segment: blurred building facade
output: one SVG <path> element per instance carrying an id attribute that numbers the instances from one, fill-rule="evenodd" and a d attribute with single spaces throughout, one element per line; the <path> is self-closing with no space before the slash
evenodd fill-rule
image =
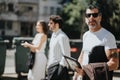
<path id="1" fill-rule="evenodd" d="M 49 16 L 53 14 L 58 14 L 61 9 L 62 9 L 62 5 L 60 4 L 59 3 L 64 0 L 0 0 L 0 35 L 3 36 L 33 36 L 35 33 L 35 27 L 34 29 L 36 21 L 39 20 L 44 19 L 42 20 L 48 21 Z"/>

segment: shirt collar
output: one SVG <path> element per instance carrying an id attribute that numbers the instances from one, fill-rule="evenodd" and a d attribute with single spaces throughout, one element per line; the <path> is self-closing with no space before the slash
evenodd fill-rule
<path id="1" fill-rule="evenodd" d="M 59 29 L 55 32 L 53 32 L 53 36 L 56 37 L 61 31 L 61 29 Z"/>

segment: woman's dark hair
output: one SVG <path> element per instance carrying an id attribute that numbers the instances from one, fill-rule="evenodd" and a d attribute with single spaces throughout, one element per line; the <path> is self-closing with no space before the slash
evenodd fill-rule
<path id="1" fill-rule="evenodd" d="M 61 17 L 58 15 L 51 15 L 49 19 L 53 21 L 54 23 L 58 23 L 59 24 L 59 28 L 62 28 L 63 21 Z"/>
<path id="2" fill-rule="evenodd" d="M 48 28 L 47 23 L 43 20 L 39 20 L 41 21 L 36 22 L 42 25 L 43 31 L 46 35 L 48 32 Z"/>

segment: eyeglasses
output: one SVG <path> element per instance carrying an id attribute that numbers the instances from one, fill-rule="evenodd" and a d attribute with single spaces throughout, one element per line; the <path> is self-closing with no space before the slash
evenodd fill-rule
<path id="1" fill-rule="evenodd" d="M 99 13 L 86 13 L 85 16 L 87 18 L 91 17 L 91 14 L 94 18 L 98 17 Z"/>

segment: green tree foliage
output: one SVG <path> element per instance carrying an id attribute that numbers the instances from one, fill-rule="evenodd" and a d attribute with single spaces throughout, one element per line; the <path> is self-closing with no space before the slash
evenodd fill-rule
<path id="1" fill-rule="evenodd" d="M 87 6 L 86 2 L 83 0 L 84 1 L 80 0 L 73 0 L 72 3 L 66 3 L 64 6 L 64 8 L 62 14 L 61 14 L 64 20 L 65 25 L 64 23 L 65 26 L 63 30 L 67 33 L 70 38 L 80 38 L 80 34 L 82 30 L 82 26 L 84 25 L 83 18 L 83 14 L 82 16 L 84 9 L 85 11 L 85 4 Z"/>
<path id="2" fill-rule="evenodd" d="M 64 6 L 63 12 L 61 14 L 64 20 L 65 25 L 64 30 L 69 36 L 71 39 L 74 35 L 76 39 L 77 38 L 79 37 L 82 38 L 79 36 L 83 36 L 82 35 L 87 29 L 87 28 L 84 21 L 84 14 L 85 8 L 87 5 L 93 3 L 91 4 L 95 4 L 100 7 L 100 9 L 102 13 L 103 18 L 102 19 L 101 25 L 105 28 L 112 32 L 116 37 L 116 39 L 120 39 L 120 35 L 119 30 L 120 32 L 120 26 L 119 28 L 120 24 L 120 0 L 72 0 L 72 2 L 70 3 L 66 3 Z"/>
<path id="3" fill-rule="evenodd" d="M 93 0 L 96 1 L 96 5 L 98 5 L 99 6 L 102 13 L 102 18 L 103 16 L 102 20 L 101 25 L 102 23 L 102 26 L 111 32 L 115 35 L 116 39 L 120 39 L 120 32 L 119 34 L 120 28 L 119 29 L 120 23 L 120 3 L 119 5 L 120 1 L 120 0 Z"/>
<path id="4" fill-rule="evenodd" d="M 115 32 L 114 32 L 117 40 L 120 40 L 120 0 L 115 0 L 113 3 L 113 15 L 110 19 L 110 25 L 111 25 L 115 28 Z"/>

